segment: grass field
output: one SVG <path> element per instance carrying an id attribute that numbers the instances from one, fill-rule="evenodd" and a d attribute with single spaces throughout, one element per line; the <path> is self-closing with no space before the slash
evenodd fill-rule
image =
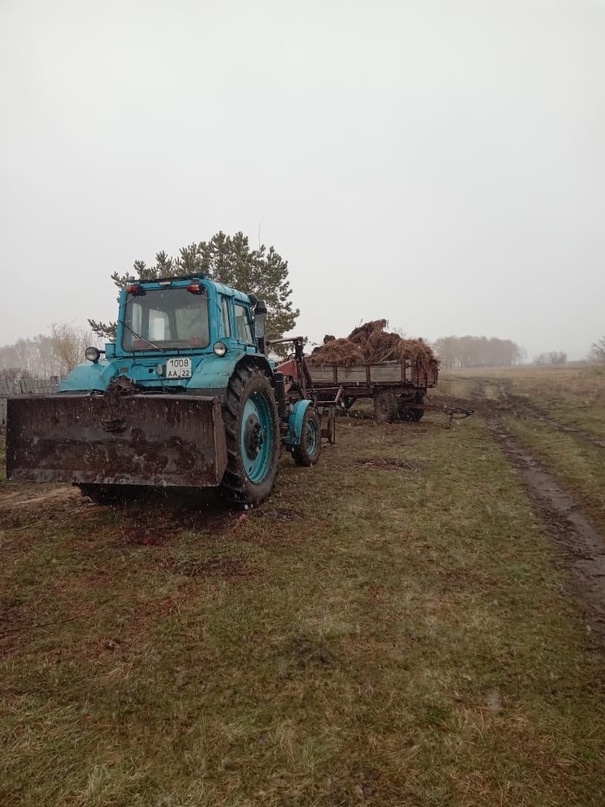
<path id="1" fill-rule="evenodd" d="M 605 706 L 602 651 L 570 591 L 562 562 L 522 483 L 482 417 L 469 418 L 447 431 L 442 415 L 430 414 L 420 424 L 379 424 L 363 418 L 340 418 L 338 446 L 326 448 L 316 469 L 297 469 L 284 457 L 274 497 L 256 512 L 230 514 L 211 504 L 198 511 L 177 500 L 142 501 L 117 509 L 94 506 L 67 487 L 0 485 L 0 653 L 1 731 L 0 804 L 129 807 L 407 805 L 602 805 L 605 788 Z M 502 415 L 528 444 L 547 458 L 570 452 L 540 432 L 551 425 L 504 410 Z M 517 377 L 505 388 L 560 413 Z M 442 385 L 449 395 L 477 391 L 476 379 L 453 378 Z M 604 504 L 598 493 L 599 454 L 590 463 L 594 516 Z M 483 398 L 499 403 L 499 375 L 481 386 Z M 600 420 L 598 411 L 581 422 L 583 430 Z M 563 437 L 583 446 L 582 439 L 566 432 Z M 550 465 L 563 478 L 563 465 Z"/>
<path id="2" fill-rule="evenodd" d="M 605 437 L 605 365 L 579 365 L 547 367 L 528 366 L 490 370 L 482 369 L 443 373 L 439 388 L 440 392 L 465 397 L 472 392 L 479 378 L 488 381 L 487 392 L 495 400 L 500 399 L 502 389 L 515 396 L 522 402 L 538 411 L 535 413 L 553 417 L 564 425 L 586 430 L 598 437 Z"/>
<path id="3" fill-rule="evenodd" d="M 526 367 L 487 371 L 479 370 L 445 374 L 439 392 L 490 403 L 497 409 L 511 431 L 577 500 L 599 530 L 605 536 L 605 366 L 578 365 L 566 367 Z"/>

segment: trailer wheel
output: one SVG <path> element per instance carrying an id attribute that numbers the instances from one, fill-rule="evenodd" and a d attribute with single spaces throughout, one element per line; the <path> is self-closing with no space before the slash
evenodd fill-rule
<path id="1" fill-rule="evenodd" d="M 308 406 L 304 414 L 301 432 L 301 443 L 292 449 L 292 453 L 294 461 L 297 465 L 309 467 L 316 464 L 319 458 L 321 443 L 321 430 L 320 419 L 313 406 Z"/>
<path id="2" fill-rule="evenodd" d="M 267 376 L 257 368 L 245 365 L 236 369 L 229 382 L 223 407 L 223 418 L 225 426 L 228 459 L 227 466 L 219 491 L 224 499 L 241 507 L 257 505 L 272 493 L 277 470 L 279 451 L 279 425 L 274 391 Z"/>
<path id="3" fill-rule="evenodd" d="M 424 398 L 423 394 L 417 394 L 412 402 L 402 403 L 399 408 L 399 415 L 400 419 L 409 422 L 419 422 L 422 418 L 425 411 L 423 406 Z"/>
<path id="4" fill-rule="evenodd" d="M 424 408 L 415 407 L 408 409 L 402 409 L 400 413 L 400 419 L 409 422 L 419 422 L 424 415 Z"/>
<path id="5" fill-rule="evenodd" d="M 398 402 L 396 396 L 391 392 L 379 392 L 374 399 L 374 411 L 376 420 L 380 422 L 392 422 L 397 419 L 399 411 Z"/>
<path id="6" fill-rule="evenodd" d="M 336 410 L 334 407 L 330 407 L 327 414 L 326 435 L 325 435 L 330 445 L 334 445 L 336 442 Z M 323 437 L 323 430 L 322 435 Z"/>

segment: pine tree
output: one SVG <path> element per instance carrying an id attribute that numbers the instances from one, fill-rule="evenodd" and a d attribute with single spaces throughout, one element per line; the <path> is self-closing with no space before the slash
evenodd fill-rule
<path id="1" fill-rule="evenodd" d="M 260 245 L 258 249 L 250 249 L 249 239 L 241 231 L 230 237 L 221 231 L 206 242 L 193 243 L 179 250 L 179 257 L 171 258 L 164 251 L 156 253 L 155 264 L 149 266 L 142 260 L 134 261 L 134 273 L 120 275 L 117 271 L 110 276 L 115 285 L 121 289 L 134 279 L 153 280 L 161 277 L 199 274 L 247 293 L 252 293 L 266 302 L 268 310 L 267 333 L 269 339 L 275 339 L 292 330 L 300 313 L 298 309 L 294 309 L 290 297 L 292 293 L 288 279 L 288 263 L 271 247 Z M 104 323 L 90 319 L 89 323 L 93 331 L 102 338 L 113 340 L 116 334 L 116 323 Z"/>

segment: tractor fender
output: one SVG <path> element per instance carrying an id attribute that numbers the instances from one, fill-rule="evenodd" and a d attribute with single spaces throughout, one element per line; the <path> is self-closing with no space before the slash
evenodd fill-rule
<path id="1" fill-rule="evenodd" d="M 60 392 L 105 391 L 114 377 L 118 374 L 118 369 L 117 362 L 110 360 L 103 360 L 95 363 L 87 362 L 77 365 L 70 373 L 60 384 L 58 391 Z"/>
<path id="2" fill-rule="evenodd" d="M 304 416 L 309 406 L 312 406 L 312 401 L 308 399 L 304 399 L 296 402 L 291 411 L 288 418 L 288 428 L 285 440 L 286 446 L 291 449 L 300 445 L 302 437 L 302 429 Z"/>
<path id="3" fill-rule="evenodd" d="M 204 358 L 194 373 L 188 385 L 188 392 L 199 391 L 205 394 L 212 394 L 222 397 L 237 366 L 241 363 L 251 364 L 259 367 L 266 372 L 269 378 L 273 384 L 273 371 L 265 357 L 258 354 L 248 354 L 243 352 L 230 354 L 220 357 L 213 354 Z"/>

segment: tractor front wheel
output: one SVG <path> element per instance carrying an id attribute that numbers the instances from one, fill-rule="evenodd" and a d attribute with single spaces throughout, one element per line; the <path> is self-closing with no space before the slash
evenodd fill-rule
<path id="1" fill-rule="evenodd" d="M 301 432 L 301 440 L 300 444 L 292 449 L 293 458 L 296 464 L 302 466 L 311 466 L 316 464 L 319 458 L 321 443 L 321 430 L 320 419 L 313 406 L 308 406 L 304 414 Z"/>
<path id="2" fill-rule="evenodd" d="M 277 408 L 273 388 L 267 376 L 258 368 L 244 365 L 235 369 L 228 386 L 223 411 L 227 445 L 228 463 L 220 488 L 221 496 L 231 503 L 241 507 L 258 505 L 272 493 L 277 470 L 279 451 L 279 428 Z"/>

